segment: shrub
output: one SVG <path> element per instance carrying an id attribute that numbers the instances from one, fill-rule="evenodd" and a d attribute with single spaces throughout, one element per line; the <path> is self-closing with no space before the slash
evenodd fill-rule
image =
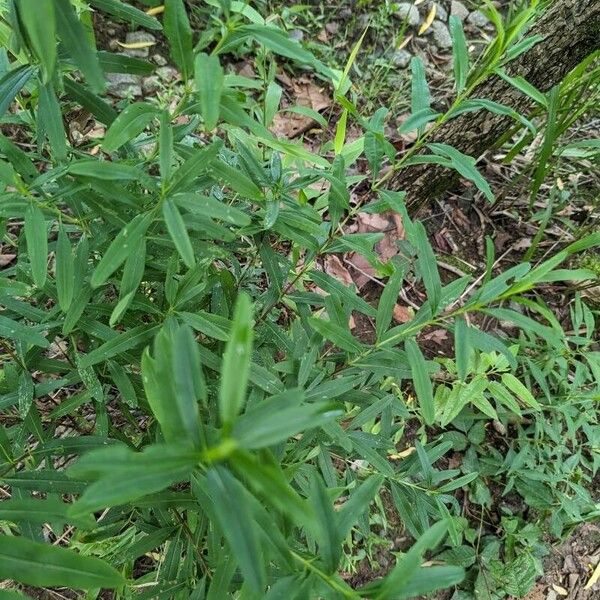
<path id="1" fill-rule="evenodd" d="M 578 295 L 572 303 L 569 334 L 535 291 L 542 283 L 590 279 L 590 271 L 561 266 L 572 256 L 600 244 L 595 232 L 534 265 L 526 261 L 500 273 L 491 243 L 484 274 L 443 282 L 423 224 L 407 215 L 402 193 L 384 189 L 388 171 L 427 161 L 455 169 L 492 201 L 493 193 L 472 159 L 443 144 L 429 144 L 426 157 L 411 151 L 398 162 L 383 135 L 385 108 L 364 119 L 351 101 L 349 73 L 360 44 L 356 46 L 343 73 L 328 67 L 245 4 L 221 2 L 212 15 L 222 23 L 196 41 L 182 0 L 167 0 L 162 27 L 184 82 L 180 102 L 122 102 L 117 109 L 103 98 L 105 72 L 148 73 L 152 67 L 143 60 L 96 51 L 86 6 L 66 0 L 20 0 L 9 3 L 2 26 L 4 76 L 0 84 L 5 135 L 0 137 L 3 239 L 17 254 L 0 279 L 3 363 L 0 375 L 0 474 L 12 497 L 0 503 L 0 577 L 35 586 L 60 586 L 88 590 L 91 598 L 107 587 L 123 598 L 279 598 L 406 598 L 459 584 L 468 568 L 472 586 L 481 592 L 492 578 L 497 594 L 520 594 L 531 585 L 539 569 L 541 523 L 527 525 L 507 513 L 500 536 L 482 535 L 464 516 L 454 493 L 460 489 L 483 512 L 492 502 L 489 484 L 502 481 L 549 521 L 555 536 L 599 512 L 584 485 L 598 469 L 598 429 L 593 412 L 598 393 L 600 355 L 594 347 L 595 314 Z M 333 85 L 342 114 L 331 142 L 312 152 L 294 141 L 277 139 L 268 131 L 281 94 L 274 80 L 276 58 L 310 68 Z M 414 149 L 426 147 L 429 128 L 466 110 L 508 110 L 470 97 L 477 81 L 532 42 L 515 29 L 467 76 L 469 61 L 460 24 L 453 22 L 458 99 L 446 115 L 432 112 L 423 66 L 414 61 L 413 113 L 403 127 L 421 132 Z M 392 509 L 415 540 L 383 577 L 354 589 L 342 575 L 370 545 L 376 522 L 383 526 Z M 387 284 L 374 304 L 318 267 L 325 256 L 357 251 Z M 381 234 L 346 233 L 345 225 L 359 212 L 376 214 L 391 210 L 401 213 L 406 236 L 394 261 L 383 263 L 374 248 Z M 107 128 L 101 144 L 68 140 L 64 125 L 79 106 Z M 401 286 L 408 280 L 424 288 L 427 297 L 409 322 L 394 326 L 392 316 Z M 92 8 L 146 28 L 161 29 L 158 19 L 115 0 L 91 0 Z M 430 361 L 419 344 L 419 335 L 434 326 L 453 335 L 455 356 Z M 225 72 L 223 54 L 256 52 L 264 62 L 258 78 L 246 79 Z M 481 317 L 512 322 L 517 333 L 509 340 L 480 329 Z M 374 323 L 375 341 L 357 338 L 348 326 L 353 313 Z M 424 553 L 443 545 L 442 565 L 422 566 Z M 466 451 L 460 469 L 442 466 L 450 450 Z M 496 431 L 517 430 L 501 451 L 489 438 Z M 359 140 L 345 141 L 349 119 L 364 130 Z M 363 154 L 370 166 L 369 176 L 349 171 Z M 407 452 L 401 452 L 409 423 L 416 429 Z M 360 184 L 372 188 L 355 200 L 348 191 Z M 531 130 L 535 124 L 515 114 L 516 121 Z"/>

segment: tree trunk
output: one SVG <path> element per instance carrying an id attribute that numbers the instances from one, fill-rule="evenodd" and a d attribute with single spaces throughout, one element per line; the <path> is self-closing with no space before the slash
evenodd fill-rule
<path id="1" fill-rule="evenodd" d="M 520 75 L 544 93 L 557 84 L 584 59 L 600 47 L 600 0 L 555 0 L 532 28 L 528 35 L 541 34 L 545 38 L 527 52 L 518 57 L 507 66 L 508 75 Z M 482 110 L 477 112 L 464 114 L 447 122 L 429 141 L 450 144 L 465 154 L 478 158 L 491 148 L 514 122 L 510 117 L 499 116 Z M 440 194 L 455 182 L 458 176 L 447 169 L 433 165 L 420 165 L 400 170 L 390 181 L 388 189 L 407 191 L 407 205 L 414 213 L 432 198 Z M 495 75 L 480 84 L 474 91 L 471 97 L 488 99 L 511 107 L 521 114 L 529 114 L 532 100 L 499 77 Z"/>

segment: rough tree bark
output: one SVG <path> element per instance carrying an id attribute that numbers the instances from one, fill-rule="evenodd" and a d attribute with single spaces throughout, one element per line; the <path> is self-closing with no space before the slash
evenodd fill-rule
<path id="1" fill-rule="evenodd" d="M 527 52 L 511 62 L 506 70 L 511 76 L 520 75 L 544 93 L 557 84 L 584 59 L 600 47 L 600 0 L 555 0 L 530 31 L 530 35 L 542 34 L 544 39 Z M 510 117 L 499 116 L 482 110 L 475 113 L 468 113 L 447 122 L 430 140 L 451 145 L 468 155 L 479 157 L 492 147 L 514 122 Z M 457 179 L 456 174 L 444 168 L 431 165 L 409 167 L 399 171 L 388 183 L 388 189 L 407 191 L 407 206 L 414 212 L 452 185 Z M 492 76 L 477 87 L 471 97 L 488 99 L 511 107 L 522 114 L 528 114 L 531 108 L 530 99 L 497 76 Z"/>

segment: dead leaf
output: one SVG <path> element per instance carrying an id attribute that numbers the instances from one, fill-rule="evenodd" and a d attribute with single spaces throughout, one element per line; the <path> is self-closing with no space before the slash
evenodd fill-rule
<path id="1" fill-rule="evenodd" d="M 155 16 L 164 12 L 165 8 L 165 6 L 164 5 L 160 5 L 155 7 L 154 7 L 147 10 L 146 13 L 147 14 L 151 16 Z"/>
<path id="2" fill-rule="evenodd" d="M 415 452 L 415 447 L 411 446 L 400 452 L 388 455 L 388 458 L 395 460 L 406 458 Z"/>
<path id="3" fill-rule="evenodd" d="M 552 584 L 552 589 L 558 594 L 562 596 L 568 596 L 568 594 L 569 592 L 564 588 L 558 585 L 554 584 Z"/>
<path id="4" fill-rule="evenodd" d="M 349 329 L 351 330 L 355 329 L 356 325 L 355 319 L 354 319 L 353 315 L 350 315 L 348 323 Z"/>
<path id="5" fill-rule="evenodd" d="M 345 285 L 351 286 L 354 282 L 353 279 L 347 268 L 342 263 L 338 257 L 334 255 L 328 255 L 325 260 L 325 272 Z"/>
<path id="6" fill-rule="evenodd" d="M 121 42 L 117 40 L 116 43 L 120 46 L 127 49 L 141 49 L 150 47 L 155 45 L 157 42 L 149 41 L 144 41 L 127 43 Z"/>
<path id="7" fill-rule="evenodd" d="M 412 320 L 414 313 L 412 308 L 398 304 L 395 304 L 393 311 L 393 318 L 397 323 L 402 324 L 406 323 Z"/>
<path id="8" fill-rule="evenodd" d="M 418 31 L 418 35 L 421 35 L 427 31 L 432 24 L 435 18 L 437 10 L 437 7 L 435 3 L 433 3 L 429 12 L 425 20 Z"/>
<path id="9" fill-rule="evenodd" d="M 424 340 L 431 341 L 440 345 L 448 339 L 448 332 L 445 330 L 440 328 L 433 331 L 422 336 Z"/>
<path id="10" fill-rule="evenodd" d="M 594 571 L 592 575 L 583 589 L 591 589 L 600 579 L 600 562 L 599 562 Z"/>
<path id="11" fill-rule="evenodd" d="M 4 267 L 7 266 L 13 262 L 16 258 L 16 254 L 1 254 L 0 257 L 0 267 Z"/>
<path id="12" fill-rule="evenodd" d="M 297 80 L 289 80 L 290 85 L 286 84 L 287 90 L 292 98 L 291 106 L 297 105 L 306 107 L 318 112 L 323 110 L 331 105 L 331 96 L 329 92 L 326 88 L 317 85 L 312 81 L 305 78 L 301 78 Z M 308 116 L 286 111 L 284 109 L 275 115 L 271 129 L 276 136 L 290 138 L 297 137 L 311 128 L 316 124 L 315 120 Z M 284 81 L 283 76 L 278 79 Z"/>
<path id="13" fill-rule="evenodd" d="M 347 259 L 347 263 L 351 265 L 354 271 L 352 275 L 355 284 L 359 290 L 369 281 L 375 279 L 377 275 L 376 271 L 366 259 L 360 254 L 355 253 Z"/>
<path id="14" fill-rule="evenodd" d="M 400 50 L 406 47 L 410 42 L 413 38 L 413 37 L 412 33 L 405 38 L 397 48 L 397 50 Z"/>

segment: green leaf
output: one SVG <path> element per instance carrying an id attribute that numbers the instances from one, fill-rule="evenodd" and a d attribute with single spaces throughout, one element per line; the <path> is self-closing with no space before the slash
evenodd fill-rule
<path id="1" fill-rule="evenodd" d="M 142 357 L 142 372 L 144 388 L 152 411 L 160 425 L 166 441 L 172 443 L 184 441 L 196 447 L 200 446 L 201 434 L 198 412 L 198 400 L 205 400 L 205 384 L 201 369 L 201 361 L 198 348 L 190 329 L 185 326 L 174 329 L 164 327 L 155 338 L 153 357 L 146 348 Z"/>
<path id="2" fill-rule="evenodd" d="M 467 45 L 461 21 L 456 15 L 451 15 L 449 21 L 449 26 L 453 44 L 453 61 L 455 84 L 457 93 L 461 93 L 464 89 L 466 85 L 469 68 L 469 59 Z"/>
<path id="3" fill-rule="evenodd" d="M 213 467 L 206 474 L 207 492 L 210 497 L 215 515 L 232 552 L 236 559 L 245 580 L 256 594 L 262 595 L 265 584 L 264 561 L 258 559 L 262 554 L 258 534 L 252 513 L 246 501 L 246 490 L 238 480 L 234 478 L 228 470 L 222 467 Z"/>
<path id="4" fill-rule="evenodd" d="M 426 362 L 424 357 L 416 342 L 412 338 L 405 341 L 405 348 L 412 375 L 413 383 L 418 402 L 421 408 L 423 418 L 426 424 L 431 425 L 435 419 L 435 415 L 432 384 Z"/>
<path id="5" fill-rule="evenodd" d="M 230 337 L 225 350 L 221 372 L 221 383 L 219 391 L 219 406 L 221 421 L 224 425 L 230 426 L 241 410 L 245 401 L 246 392 L 249 374 L 253 339 L 252 316 L 252 305 L 249 297 L 242 293 L 237 297 Z"/>
<path id="6" fill-rule="evenodd" d="M 382 475 L 375 474 L 369 477 L 352 493 L 347 501 L 343 504 L 341 509 L 337 512 L 338 527 L 340 538 L 345 539 L 354 524 L 367 509 L 372 500 L 374 499 L 384 480 Z"/>
<path id="7" fill-rule="evenodd" d="M 45 131 L 51 148 L 53 157 L 59 161 L 65 160 L 67 156 L 67 148 L 66 139 L 62 116 L 61 108 L 52 85 L 53 84 L 49 83 L 40 87 L 39 93 L 38 116 L 38 123 L 41 130 Z"/>
<path id="8" fill-rule="evenodd" d="M 56 259 L 55 270 L 56 286 L 59 306 L 65 314 L 72 302 L 75 283 L 74 276 L 74 260 L 71 245 L 62 223 L 60 223 L 56 251 Z"/>
<path id="9" fill-rule="evenodd" d="M 339 524 L 326 488 L 319 474 L 314 473 L 311 478 L 310 499 L 313 506 L 316 517 L 315 534 L 319 547 L 319 556 L 323 559 L 325 572 L 330 574 L 336 571 L 341 556 L 342 548 L 342 539 Z"/>
<path id="10" fill-rule="evenodd" d="M 0 339 L 2 337 L 45 348 L 49 346 L 49 341 L 41 334 L 36 331 L 32 328 L 24 325 L 0 314 Z"/>
<path id="11" fill-rule="evenodd" d="M 194 329 L 209 337 L 226 342 L 230 337 L 229 331 L 231 323 L 226 319 L 216 314 L 209 313 L 205 311 L 199 310 L 194 313 L 186 312 L 182 312 L 178 313 L 184 321 Z"/>
<path id="12" fill-rule="evenodd" d="M 209 55 L 201 53 L 196 56 L 195 63 L 195 82 L 199 95 L 200 105 L 206 131 L 212 131 L 218 123 L 220 110 L 221 96 L 223 88 L 224 76 L 224 72 L 217 55 Z"/>
<path id="13" fill-rule="evenodd" d="M 163 25 L 164 29 L 164 33 L 170 44 L 171 56 L 176 64 L 181 70 L 184 81 L 187 81 L 193 75 L 193 59 L 192 32 L 183 0 L 165 0 L 164 4 L 165 8 Z"/>
<path id="14" fill-rule="evenodd" d="M 82 357 L 79 364 L 80 369 L 84 369 L 123 353 L 140 345 L 155 333 L 159 326 L 143 324 L 122 333 L 120 333 L 103 344 Z"/>
<path id="15" fill-rule="evenodd" d="M 16 96 L 26 84 L 35 71 L 34 67 L 26 66 L 21 66 L 6 73 L 0 80 L 0 117 L 4 116 L 5 113 L 14 100 Z"/>
<path id="16" fill-rule="evenodd" d="M 146 76 L 151 75 L 154 71 L 155 67 L 151 62 L 124 54 L 117 54 L 112 52 L 100 51 L 98 54 L 99 63 L 104 73 L 125 73 L 133 75 L 137 75 Z"/>
<path id="17" fill-rule="evenodd" d="M 94 160 L 83 160 L 70 163 L 68 170 L 72 175 L 87 177 L 103 180 L 140 180 L 141 173 L 139 169 L 125 164 Z"/>
<path id="18" fill-rule="evenodd" d="M 428 240 L 425 228 L 421 221 L 417 221 L 414 225 L 413 230 L 413 234 L 409 236 L 410 241 L 413 242 L 417 252 L 417 264 L 427 292 L 427 296 L 432 312 L 435 313 L 439 306 L 441 298 L 441 282 L 437 266 L 437 261 L 431 245 Z"/>
<path id="19" fill-rule="evenodd" d="M 157 19 L 134 7 L 118 0 L 90 0 L 91 5 L 117 18 L 127 22 L 133 23 L 147 29 L 156 30 L 161 30 L 162 26 Z"/>
<path id="20" fill-rule="evenodd" d="M 453 147 L 446 144 L 436 143 L 431 143 L 427 146 L 435 153 L 450 160 L 454 169 L 455 169 L 465 178 L 473 182 L 480 191 L 484 194 L 488 201 L 494 202 L 494 195 L 488 183 L 475 167 L 475 159 L 462 153 Z"/>
<path id="21" fill-rule="evenodd" d="M 455 354 L 456 360 L 457 374 L 460 380 L 465 381 L 469 368 L 469 363 L 471 351 L 469 336 L 470 329 L 462 316 L 456 318 L 455 324 L 454 335 Z"/>
<path id="22" fill-rule="evenodd" d="M 56 25 L 53 0 L 18 0 L 16 4 L 19 15 L 19 19 L 25 30 L 28 44 L 36 57 L 42 65 L 43 77 L 43 83 L 47 84 L 51 79 L 54 73 L 57 58 Z"/>
<path id="23" fill-rule="evenodd" d="M 45 219 L 42 211 L 32 202 L 28 204 L 25 214 L 24 230 L 28 253 L 32 271 L 32 277 L 35 284 L 38 288 L 43 288 L 46 280 L 47 272 L 48 250 L 47 232 Z"/>
<path id="24" fill-rule="evenodd" d="M 548 100 L 545 94 L 540 91 L 521 76 L 510 77 L 502 68 L 497 70 L 498 75 L 508 83 L 539 104 L 544 108 L 548 108 Z"/>
<path id="25" fill-rule="evenodd" d="M 4 499 L 0 504 L 0 519 L 15 522 L 25 522 L 38 524 L 42 524 L 54 521 L 64 522 L 68 522 L 83 528 L 93 528 L 95 525 L 95 520 L 89 516 L 77 518 L 73 518 L 67 515 L 67 511 L 70 505 L 62 501 L 55 498 L 48 498 L 43 500 L 30 498 L 20 499 Z"/>
<path id="26" fill-rule="evenodd" d="M 440 114 L 433 111 L 428 107 L 410 115 L 407 119 L 403 121 L 398 130 L 399 133 L 407 133 L 414 130 L 420 130 L 428 123 L 438 118 Z"/>
<path id="27" fill-rule="evenodd" d="M 66 49 L 85 77 L 94 92 L 99 93 L 104 90 L 105 82 L 96 52 L 84 27 L 78 19 L 70 0 L 53 0 L 55 9 L 58 33 Z"/>
<path id="28" fill-rule="evenodd" d="M 512 392 L 528 406 L 536 410 L 541 410 L 542 407 L 529 390 L 515 376 L 509 373 L 503 373 L 501 377 L 502 384 Z"/>
<path id="29" fill-rule="evenodd" d="M 318 427 L 331 420 L 342 412 L 334 409 L 328 403 L 319 403 L 295 405 L 290 400 L 291 391 L 284 403 L 281 398 L 267 400 L 263 402 L 255 409 L 249 411 L 238 418 L 233 430 L 233 436 L 242 448 L 255 449 L 275 445 L 302 431 Z"/>
<path id="30" fill-rule="evenodd" d="M 397 591 L 403 589 L 416 574 L 421 563 L 424 552 L 429 549 L 433 548 L 440 543 L 446 533 L 448 526 L 445 521 L 440 521 L 423 533 L 413 545 L 398 561 L 395 567 L 382 583 L 379 593 L 374 597 L 378 600 L 382 600 L 394 597 Z"/>
<path id="31" fill-rule="evenodd" d="M 326 339 L 330 341 L 338 347 L 351 353 L 359 354 L 364 350 L 364 346 L 351 334 L 349 330 L 343 328 L 333 322 L 314 317 L 310 317 L 309 321 L 312 327 L 321 335 Z"/>
<path id="32" fill-rule="evenodd" d="M 0 578 L 40 587 L 63 587 L 87 590 L 91 589 L 108 588 L 113 589 L 125 584 L 125 580 L 119 572 L 100 559 L 79 555 L 75 552 L 57 546 L 35 542 L 19 537 L 0 535 Z"/>
<path id="33" fill-rule="evenodd" d="M 110 125 L 117 116 L 117 112 L 113 108 L 113 107 L 97 95 L 93 93 L 86 88 L 66 75 L 63 79 L 64 88 L 67 95 L 73 100 L 90 112 L 97 120 L 106 125 Z"/>
<path id="34" fill-rule="evenodd" d="M 426 78 L 425 68 L 423 62 L 420 57 L 416 56 L 412 58 L 410 63 L 412 76 L 411 85 L 411 114 L 414 115 L 420 113 L 426 109 L 430 109 L 431 103 L 431 97 Z M 419 130 L 420 135 L 423 130 L 422 126 Z"/>
<path id="35" fill-rule="evenodd" d="M 142 213 L 135 216 L 132 221 L 123 228 L 109 246 L 93 273 L 91 279 L 91 284 L 94 288 L 103 284 L 120 266 L 137 246 L 141 238 L 145 235 L 146 231 L 153 219 L 153 213 Z"/>
<path id="36" fill-rule="evenodd" d="M 191 269 L 196 265 L 194 250 L 189 237 L 185 223 L 175 203 L 167 199 L 162 204 L 162 209 L 164 221 L 170 236 L 178 252 L 186 266 Z"/>
<path id="37" fill-rule="evenodd" d="M 127 106 L 119 115 L 111 125 L 106 133 L 102 146 L 105 152 L 113 152 L 139 135 L 158 114 L 158 110 L 153 106 L 147 103 L 134 103 Z"/>
<path id="38" fill-rule="evenodd" d="M 73 474 L 77 478 L 98 479 L 89 486 L 79 500 L 70 508 L 69 513 L 75 516 L 101 510 L 107 507 L 123 505 L 149 494 L 165 489 L 174 483 L 189 480 L 192 471 L 200 459 L 199 454 L 187 446 L 172 444 L 147 446 L 141 454 L 123 446 L 105 448 L 86 454 L 69 470 L 69 475 Z"/>
<path id="39" fill-rule="evenodd" d="M 218 160 L 212 164 L 212 173 L 217 177 L 223 180 L 227 186 L 245 198 L 251 199 L 262 203 L 264 200 L 264 196 L 261 190 L 252 180 L 239 170 L 229 165 L 222 161 Z"/>
<path id="40" fill-rule="evenodd" d="M 168 111 L 161 112 L 160 119 L 159 155 L 160 172 L 163 182 L 163 186 L 165 187 L 171 176 L 173 163 L 173 129 L 171 125 L 171 117 Z"/>

